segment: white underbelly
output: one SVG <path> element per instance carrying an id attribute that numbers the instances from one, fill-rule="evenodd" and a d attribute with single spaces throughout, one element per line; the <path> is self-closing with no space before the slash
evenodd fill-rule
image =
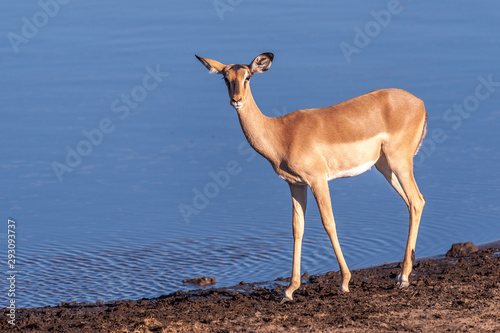
<path id="1" fill-rule="evenodd" d="M 337 172 L 335 174 L 331 175 L 327 175 L 327 181 L 338 178 L 343 178 L 356 176 L 368 170 L 376 163 L 378 159 L 377 160 L 371 161 L 358 166 L 350 169 Z"/>

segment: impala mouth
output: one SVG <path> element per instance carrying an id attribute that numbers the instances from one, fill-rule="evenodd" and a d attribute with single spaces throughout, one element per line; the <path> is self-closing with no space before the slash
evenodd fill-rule
<path id="1" fill-rule="evenodd" d="M 237 101 L 239 102 L 233 101 L 229 103 L 236 109 L 237 110 L 238 110 L 242 107 L 244 103 Z"/>

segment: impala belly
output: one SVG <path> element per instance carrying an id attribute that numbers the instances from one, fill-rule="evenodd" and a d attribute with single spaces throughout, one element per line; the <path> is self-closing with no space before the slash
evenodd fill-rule
<path id="1" fill-rule="evenodd" d="M 338 178 L 343 178 L 356 176 L 365 172 L 371 168 L 379 159 L 381 152 L 381 147 L 387 136 L 387 133 L 380 133 L 374 137 L 361 141 L 337 145 L 336 149 L 332 149 L 331 154 L 332 157 L 328 159 L 328 167 L 329 169 L 326 175 L 327 181 Z"/>
<path id="2" fill-rule="evenodd" d="M 377 160 L 371 161 L 358 166 L 351 169 L 340 171 L 332 175 L 327 175 L 327 181 L 332 180 L 338 178 L 343 178 L 356 176 L 368 170 L 376 163 L 378 159 Z"/>

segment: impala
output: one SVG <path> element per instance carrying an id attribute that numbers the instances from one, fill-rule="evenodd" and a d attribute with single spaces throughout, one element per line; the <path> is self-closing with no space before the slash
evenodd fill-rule
<path id="1" fill-rule="evenodd" d="M 290 285 L 284 292 L 283 302 L 293 300 L 293 292 L 299 288 L 301 282 L 300 269 L 301 251 L 307 196 L 307 185 L 311 188 L 319 209 L 323 225 L 330 239 L 341 271 L 342 281 L 340 290 L 348 293 L 351 275 L 342 253 L 338 239 L 332 210 L 328 181 L 337 178 L 356 176 L 375 166 L 404 200 L 409 210 L 409 231 L 402 269 L 396 280 L 398 287 L 404 288 L 409 286 L 409 278 L 415 259 L 415 247 L 420 220 L 425 201 L 416 184 L 413 173 L 413 157 L 417 152 L 425 134 L 427 116 L 423 102 L 412 94 L 400 89 L 388 89 L 376 90 L 332 106 L 299 110 L 280 117 L 269 118 L 263 115 L 253 99 L 249 84 L 251 77 L 255 74 L 267 71 L 270 67 L 273 59 L 273 53 L 262 53 L 248 65 L 225 65 L 217 61 L 195 56 L 212 73 L 221 74 L 227 86 L 231 105 L 236 109 L 241 127 L 248 142 L 257 152 L 268 160 L 277 174 L 289 184 L 292 198 L 293 212 L 292 224 L 294 240 L 292 278 Z"/>

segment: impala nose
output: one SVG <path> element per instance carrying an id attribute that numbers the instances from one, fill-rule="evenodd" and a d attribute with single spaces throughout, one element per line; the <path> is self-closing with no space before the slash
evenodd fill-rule
<path id="1" fill-rule="evenodd" d="M 243 106 L 243 102 L 241 102 L 242 98 L 240 98 L 236 100 L 235 98 L 231 98 L 231 100 L 230 104 L 237 110 L 238 110 Z"/>

